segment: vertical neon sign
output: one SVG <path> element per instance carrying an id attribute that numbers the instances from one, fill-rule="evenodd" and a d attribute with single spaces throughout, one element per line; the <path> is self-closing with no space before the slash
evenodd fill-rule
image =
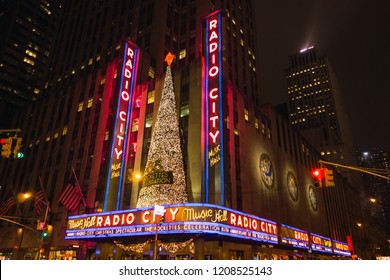
<path id="1" fill-rule="evenodd" d="M 124 180 L 126 169 L 129 142 L 129 128 L 131 120 L 131 110 L 133 105 L 134 93 L 136 82 L 136 77 L 138 66 L 139 48 L 130 42 L 126 40 L 124 51 L 121 79 L 119 86 L 119 91 L 117 105 L 117 109 L 111 149 L 110 160 L 106 188 L 104 203 L 104 211 L 119 210 L 121 204 Z"/>
<path id="2" fill-rule="evenodd" d="M 203 76 L 204 80 L 203 84 L 204 104 L 204 147 L 205 151 L 204 158 L 204 182 L 205 202 L 209 203 L 225 204 L 224 186 L 224 162 L 223 153 L 224 149 L 223 140 L 223 133 L 222 78 L 222 30 L 221 11 L 216 11 L 205 18 L 205 36 L 204 40 L 205 52 L 205 59 L 203 67 Z M 210 193 L 214 193 L 217 195 L 210 202 Z"/>

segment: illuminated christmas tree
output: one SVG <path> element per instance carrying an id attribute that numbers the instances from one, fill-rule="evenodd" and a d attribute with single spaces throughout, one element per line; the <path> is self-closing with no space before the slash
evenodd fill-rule
<path id="1" fill-rule="evenodd" d="M 140 191 L 137 203 L 137 208 L 142 207 L 169 204 L 184 203 L 188 202 L 188 197 L 186 189 L 186 184 L 179 132 L 179 125 L 177 117 L 175 97 L 171 69 L 170 65 L 174 57 L 169 53 L 165 60 L 168 64 L 165 77 L 162 95 L 155 125 L 153 132 L 147 160 L 143 185 Z M 173 183 L 166 184 L 162 184 L 160 179 L 171 172 L 173 179 Z M 163 176 L 153 176 L 157 174 Z"/>

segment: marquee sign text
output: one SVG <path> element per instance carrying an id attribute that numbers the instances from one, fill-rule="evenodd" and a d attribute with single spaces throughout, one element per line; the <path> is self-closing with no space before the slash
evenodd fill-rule
<path id="1" fill-rule="evenodd" d="M 268 220 L 216 205 L 188 203 L 189 204 L 165 205 L 165 221 L 164 225 L 159 225 L 159 234 L 165 234 L 181 232 L 192 233 L 211 233 L 255 240 L 277 244 L 278 229 L 276 223 Z M 103 213 L 99 213 L 69 217 L 66 234 L 66 239 L 92 238 L 97 238 L 113 236 L 127 236 L 136 233 L 139 235 L 147 235 L 155 231 L 155 218 L 153 206 L 150 208 L 136 209 Z"/>

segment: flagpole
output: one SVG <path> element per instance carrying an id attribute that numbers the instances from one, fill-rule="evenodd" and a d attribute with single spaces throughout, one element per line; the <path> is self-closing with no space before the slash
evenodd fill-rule
<path id="1" fill-rule="evenodd" d="M 45 210 L 44 221 L 43 220 L 44 226 L 45 228 L 41 230 L 45 230 L 46 227 L 47 229 L 47 221 L 48 213 L 50 209 L 49 202 L 47 198 L 45 190 L 43 187 L 43 185 L 41 177 L 39 175 L 38 179 L 39 178 L 40 187 L 43 193 L 45 201 L 43 201 L 38 198 L 38 199 L 45 204 L 46 208 Z M 41 249 L 44 249 L 43 242 L 43 236 L 41 236 L 40 241 L 40 248 L 38 254 L 38 260 L 40 260 L 41 256 Z M 37 200 L 37 197 L 35 197 L 36 198 Z"/>
<path id="2" fill-rule="evenodd" d="M 49 202 L 47 198 L 45 190 L 44 190 L 41 177 L 39 175 L 39 180 L 41 189 L 44 195 L 45 202 L 44 202 L 46 205 L 46 207 L 44 219 L 45 227 L 46 225 L 46 224 L 48 213 L 50 209 Z"/>
<path id="3" fill-rule="evenodd" d="M 44 190 L 43 185 L 41 177 L 39 175 L 38 179 L 39 178 L 40 187 L 44 195 L 45 201 L 48 203 L 49 202 L 47 196 L 46 195 L 45 188 Z"/>
<path id="4" fill-rule="evenodd" d="M 81 194 L 82 199 L 84 207 L 86 208 L 86 202 L 83 195 L 82 190 L 81 188 L 78 180 L 73 167 L 72 166 L 72 170 L 74 177 L 76 181 L 76 185 L 77 185 L 79 190 Z"/>
<path id="5" fill-rule="evenodd" d="M 13 257 L 13 259 L 18 259 L 19 257 L 22 243 L 24 234 L 24 227 L 31 229 L 29 227 L 25 226 L 18 222 L 21 222 L 22 213 L 20 209 L 20 205 L 15 192 L 12 184 L 10 184 L 11 190 L 16 204 L 19 217 L 18 216 L 17 222 L 13 222 L 16 224 L 20 226 L 22 226 L 21 231 L 20 237 L 19 238 L 18 247 L 16 253 Z"/>
<path id="6" fill-rule="evenodd" d="M 85 210 L 86 211 L 87 211 L 86 208 L 87 208 L 83 193 L 77 177 L 74 170 L 73 166 L 72 165 L 72 170 L 76 183 L 77 186 L 80 192 L 82 199 Z M 81 243 L 82 247 L 82 259 L 84 259 L 87 253 L 86 254 L 87 248 L 87 242 L 82 241 Z"/>

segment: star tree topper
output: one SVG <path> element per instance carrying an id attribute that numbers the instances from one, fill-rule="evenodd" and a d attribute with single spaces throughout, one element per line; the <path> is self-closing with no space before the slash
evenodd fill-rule
<path id="1" fill-rule="evenodd" d="M 168 65 L 169 67 L 173 61 L 175 57 L 173 54 L 172 55 L 170 51 L 165 58 L 165 60 L 164 60 Z"/>

